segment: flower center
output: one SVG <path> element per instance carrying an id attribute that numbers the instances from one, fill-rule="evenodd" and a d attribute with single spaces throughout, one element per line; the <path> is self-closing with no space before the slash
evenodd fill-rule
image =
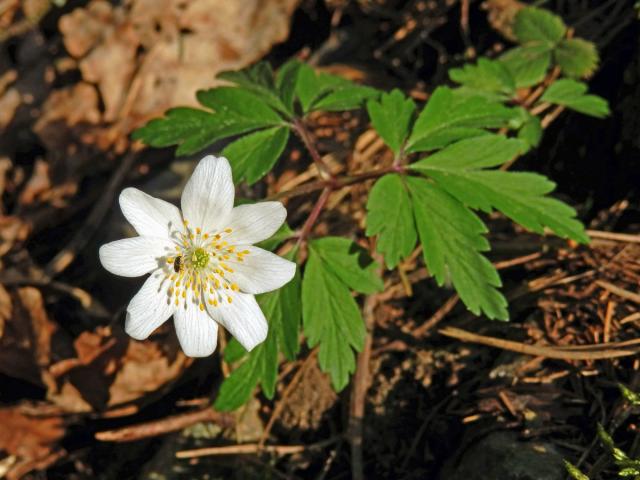
<path id="1" fill-rule="evenodd" d="M 224 301 L 232 303 L 231 291 L 239 291 L 238 286 L 227 277 L 234 275 L 234 270 L 231 265 L 236 262 L 243 262 L 245 257 L 250 253 L 248 250 L 238 251 L 235 246 L 229 244 L 224 238 L 232 233 L 232 228 L 227 228 L 218 232 L 204 233 L 200 228 L 190 229 L 186 220 L 184 222 L 186 232 L 174 232 L 173 236 L 176 243 L 176 254 L 166 258 L 166 263 L 163 267 L 165 272 L 165 279 L 170 282 L 168 292 L 169 300 L 177 306 L 182 305 L 187 308 L 191 305 L 195 306 L 201 310 L 205 310 L 205 303 L 215 307 Z"/>
<path id="2" fill-rule="evenodd" d="M 192 255 L 192 263 L 195 269 L 204 269 L 209 262 L 210 254 L 202 248 L 196 248 Z"/>

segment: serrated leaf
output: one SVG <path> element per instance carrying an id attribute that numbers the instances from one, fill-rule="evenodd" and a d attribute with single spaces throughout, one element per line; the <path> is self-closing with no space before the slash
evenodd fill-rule
<path id="1" fill-rule="evenodd" d="M 317 99 L 312 105 L 311 110 L 332 111 L 337 111 L 350 110 L 360 108 L 366 104 L 367 100 L 378 97 L 379 93 L 376 89 L 369 87 L 350 83 L 350 84 L 339 87 Z"/>
<path id="2" fill-rule="evenodd" d="M 242 137 L 230 144 L 222 151 L 222 155 L 228 159 L 231 165 L 235 184 L 245 180 L 249 186 L 259 180 L 273 168 L 286 146 L 289 138 L 289 129 L 285 127 L 277 127 L 258 131 Z"/>
<path id="3" fill-rule="evenodd" d="M 269 328 L 266 340 L 248 353 L 234 338 L 230 341 L 224 352 L 225 361 L 232 363 L 245 359 L 243 363 L 230 374 L 223 383 L 214 406 L 221 411 L 235 410 L 248 400 L 259 382 L 266 398 L 273 398 L 277 379 L 278 365 L 278 350 L 282 351 L 287 359 L 293 360 L 299 351 L 298 337 L 302 315 L 301 292 L 301 283 L 299 271 L 296 272 L 292 280 L 278 290 L 259 295 L 256 298 L 269 324 Z M 290 259 L 294 258 L 295 252 L 291 251 L 284 257 Z"/>
<path id="4" fill-rule="evenodd" d="M 264 345 L 260 345 L 252 351 L 247 360 L 236 369 L 225 379 L 220 388 L 213 407 L 220 411 L 232 411 L 238 408 L 247 402 L 251 396 L 258 382 L 262 369 L 259 361 L 260 357 L 259 354 Z"/>
<path id="5" fill-rule="evenodd" d="M 329 373 L 334 388 L 339 392 L 349 383 L 349 376 L 355 369 L 355 351 L 359 351 L 363 348 L 366 331 L 360 310 L 346 284 L 325 266 L 322 259 L 311 249 L 306 266 L 302 283 L 303 320 L 304 330 L 309 346 L 313 347 L 319 344 L 318 360 L 322 370 Z"/>
<path id="6" fill-rule="evenodd" d="M 198 91 L 196 95 L 198 101 L 204 106 L 213 110 L 217 113 L 226 117 L 236 118 L 240 120 L 251 120 L 263 126 L 275 126 L 284 124 L 284 120 L 273 108 L 263 101 L 263 97 L 247 89 L 234 87 L 219 87 L 211 89 Z"/>
<path id="7" fill-rule="evenodd" d="M 261 96 L 263 100 L 277 110 L 286 115 L 291 115 L 291 113 L 280 97 L 279 92 L 276 87 L 273 72 L 270 65 L 266 62 L 259 62 L 244 69 L 236 71 L 228 71 L 219 73 L 217 78 L 231 82 L 255 93 Z"/>
<path id="8" fill-rule="evenodd" d="M 407 177 L 407 182 L 412 199 L 413 211 L 420 240 L 423 246 L 423 253 L 428 270 L 435 278 L 438 285 L 442 286 L 449 278 L 467 308 L 476 315 L 483 313 L 490 319 L 508 320 L 507 301 L 497 289 L 502 284 L 494 266 L 480 253 L 489 250 L 489 245 L 484 235 L 487 231 L 486 226 L 474 213 L 453 197 L 425 179 L 414 177 Z"/>
<path id="9" fill-rule="evenodd" d="M 507 125 L 510 119 L 514 117 L 515 111 L 497 102 L 492 101 L 482 96 L 474 96 L 462 95 L 447 87 L 439 87 L 434 92 L 415 122 L 411 135 L 407 143 L 406 152 L 427 151 L 443 147 L 460 139 L 485 135 L 488 128 L 499 128 Z"/>
<path id="10" fill-rule="evenodd" d="M 529 87 L 541 82 L 544 78 L 550 66 L 552 55 L 551 56 L 552 49 L 545 45 L 530 45 L 511 49 L 498 59 L 507 69 L 513 77 L 517 88 Z"/>
<path id="11" fill-rule="evenodd" d="M 464 86 L 473 91 L 496 94 L 498 99 L 507 99 L 512 97 L 515 93 L 516 85 L 515 80 L 510 72 L 501 62 L 484 58 L 480 58 L 476 64 L 467 64 L 460 68 L 449 69 L 449 76 L 451 80 Z"/>
<path id="12" fill-rule="evenodd" d="M 528 7 L 520 10 L 516 15 L 513 29 L 516 37 L 521 44 L 534 43 L 547 45 L 551 47 L 555 46 L 564 36 L 566 32 L 566 26 L 561 18 L 546 10 L 533 7 Z"/>
<path id="13" fill-rule="evenodd" d="M 589 480 L 589 477 L 582 473 L 579 469 L 569 462 L 565 460 L 563 460 L 565 468 L 570 477 L 575 480 Z"/>
<path id="14" fill-rule="evenodd" d="M 522 125 L 518 132 L 518 138 L 526 143 L 530 148 L 534 148 L 538 146 L 542 137 L 543 131 L 540 119 L 538 117 L 528 114 L 527 118 Z"/>
<path id="15" fill-rule="evenodd" d="M 440 187 L 469 207 L 487 212 L 497 209 L 516 222 L 528 229 L 538 233 L 544 233 L 545 226 L 563 238 L 570 238 L 582 243 L 588 243 L 589 239 L 581 222 L 577 221 L 575 210 L 562 202 L 546 195 L 555 188 L 555 184 L 543 176 L 532 173 L 486 170 L 486 168 L 500 165 L 520 154 L 525 148 L 520 140 L 512 139 L 496 135 L 463 140 L 411 165 L 411 168 L 427 175 L 435 180 Z"/>
<path id="16" fill-rule="evenodd" d="M 311 242 L 309 248 L 317 257 L 321 259 L 326 267 L 345 284 L 353 290 L 367 294 L 371 294 L 382 290 L 383 283 L 377 272 L 379 266 L 364 249 L 348 239 L 339 237 L 325 237 Z"/>
<path id="17" fill-rule="evenodd" d="M 296 86 L 296 94 L 300 102 L 304 114 L 314 110 L 336 111 L 341 110 L 347 110 L 361 107 L 369 99 L 378 95 L 378 91 L 372 88 L 358 85 L 344 78 L 334 75 L 318 72 L 306 64 L 302 64 L 298 70 L 298 74 Z"/>
<path id="18" fill-rule="evenodd" d="M 401 150 L 405 141 L 409 134 L 416 106 L 412 99 L 407 97 L 399 89 L 395 89 L 391 92 L 382 94 L 379 100 L 369 100 L 367 103 L 367 110 L 372 124 L 376 131 L 389 147 L 397 156 Z"/>
<path id="19" fill-rule="evenodd" d="M 177 155 L 187 155 L 198 152 L 218 140 L 227 137 L 247 132 L 258 128 L 263 124 L 252 119 L 241 119 L 228 117 L 192 108 L 181 107 L 168 110 L 163 118 L 154 119 L 133 133 L 132 139 L 141 140 L 148 145 L 155 147 L 164 147 L 178 144 Z"/>
<path id="20" fill-rule="evenodd" d="M 367 204 L 367 228 L 365 233 L 369 236 L 378 235 L 377 246 L 377 251 L 383 254 L 386 263 L 389 268 L 393 268 L 404 258 L 408 257 L 414 249 L 417 239 L 417 234 L 411 207 L 411 202 L 407 188 L 400 175 L 390 174 L 384 176 L 377 181 L 371 190 Z"/>
<path id="21" fill-rule="evenodd" d="M 293 107 L 294 105 L 295 92 L 298 74 L 302 64 L 296 60 L 290 60 L 280 67 L 276 75 L 276 87 L 283 103 L 293 115 L 294 111 Z"/>
<path id="22" fill-rule="evenodd" d="M 298 337 L 302 314 L 300 273 L 297 269 L 294 277 L 289 283 L 277 290 L 257 296 L 257 298 L 262 310 L 269 322 L 270 334 L 274 333 L 279 348 L 288 360 L 294 360 L 299 351 Z M 295 252 L 291 251 L 284 257 L 292 260 Z"/>
<path id="23" fill-rule="evenodd" d="M 547 102 L 565 106 L 573 110 L 599 118 L 606 117 L 610 112 L 607 102 L 599 96 L 587 94 L 587 85 L 572 79 L 560 79 L 552 84 L 545 92 L 539 101 L 543 102 Z"/>
<path id="24" fill-rule="evenodd" d="M 599 62 L 598 52 L 594 43 L 578 38 L 565 39 L 560 42 L 554 51 L 554 55 L 555 61 L 564 75 L 577 78 L 591 76 L 595 71 Z"/>

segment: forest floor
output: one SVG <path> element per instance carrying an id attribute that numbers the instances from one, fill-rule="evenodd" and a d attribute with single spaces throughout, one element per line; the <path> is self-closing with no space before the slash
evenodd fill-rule
<path id="1" fill-rule="evenodd" d="M 117 193 L 129 184 L 175 202 L 197 158 L 175 158 L 172 149 L 148 150 L 128 139 L 131 131 L 173 106 L 193 103 L 193 91 L 211 86 L 216 73 L 265 58 L 277 66 L 295 55 L 318 67 L 382 89 L 399 88 L 421 101 L 447 79 L 446 70 L 468 59 L 495 52 L 505 44 L 503 19 L 516 0 L 250 1 L 199 0 L 202 9 L 178 18 L 162 2 L 79 0 L 0 0 L 0 431 L 0 478 L 56 479 L 339 478 L 556 480 L 566 478 L 563 458 L 579 465 L 593 480 L 616 478 L 612 457 L 597 439 L 598 422 L 632 458 L 640 456 L 640 436 L 635 409 L 620 394 L 619 383 L 640 391 L 640 293 L 640 41 L 637 12 L 632 1 L 549 0 L 543 6 L 561 15 L 577 33 L 599 45 L 601 68 L 589 82 L 593 92 L 608 99 L 613 115 L 601 121 L 565 111 L 546 134 L 540 147 L 519 161 L 518 168 L 544 173 L 558 184 L 558 196 L 577 208 L 593 239 L 588 247 L 520 230 L 500 215 L 490 215 L 491 259 L 500 270 L 513 321 L 493 322 L 469 315 L 452 290 L 436 288 L 417 253 L 399 269 L 386 275 L 386 290 L 365 300 L 374 339 L 349 387 L 337 395 L 315 361 L 315 352 L 304 348 L 296 362 L 281 365 L 276 396 L 271 402 L 260 394 L 236 414 L 220 414 L 209 408 L 225 372 L 219 355 L 194 361 L 181 354 L 172 327 L 163 327 L 146 342 L 131 341 L 123 331 L 124 309 L 139 280 L 114 279 L 98 265 L 97 247 L 127 231 L 116 204 Z M 360 113 L 321 114 L 312 119 L 320 152 L 343 152 L 335 167 L 365 170 L 383 149 Z M 256 198 L 312 179 L 299 144 L 289 148 L 276 173 L 243 194 Z M 333 199 L 334 213 L 322 217 L 315 232 L 347 233 L 361 218 L 367 183 Z M 291 226 L 300 228 L 313 202 L 308 198 L 287 204 Z M 191 56 L 178 63 L 166 53 L 184 33 Z"/>

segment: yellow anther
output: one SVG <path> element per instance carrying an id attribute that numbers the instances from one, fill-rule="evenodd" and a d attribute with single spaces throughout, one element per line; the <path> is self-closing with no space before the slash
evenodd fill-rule
<path id="1" fill-rule="evenodd" d="M 188 220 L 186 219 L 184 219 L 183 222 L 186 227 L 188 224 Z"/>
<path id="2" fill-rule="evenodd" d="M 200 310 L 203 311 L 204 311 L 205 307 L 204 304 L 201 303 L 199 306 Z"/>
<path id="3" fill-rule="evenodd" d="M 186 298 L 186 290 L 183 290 L 181 295 L 183 299 Z"/>
<path id="4" fill-rule="evenodd" d="M 175 299 L 175 304 L 176 306 L 179 305 L 179 301 L 177 297 Z"/>
<path id="5" fill-rule="evenodd" d="M 226 233 L 231 233 L 233 231 L 232 228 L 227 228 L 223 231 Z"/>
<path id="6" fill-rule="evenodd" d="M 167 259 L 167 263 L 172 264 L 174 263 L 174 257 L 170 257 Z"/>
<path id="7" fill-rule="evenodd" d="M 197 227 L 196 229 L 196 233 L 199 234 L 201 233 L 201 228 Z"/>
<path id="8" fill-rule="evenodd" d="M 237 292 L 238 290 L 239 292 L 239 288 L 237 284 L 233 283 L 232 285 L 231 283 L 231 288 L 232 290 Z"/>
<path id="9" fill-rule="evenodd" d="M 209 234 L 207 233 L 204 234 L 204 239 L 208 239 L 209 238 Z"/>
<path id="10" fill-rule="evenodd" d="M 234 253 L 235 249 L 235 246 L 231 246 L 226 250 L 230 253 Z"/>

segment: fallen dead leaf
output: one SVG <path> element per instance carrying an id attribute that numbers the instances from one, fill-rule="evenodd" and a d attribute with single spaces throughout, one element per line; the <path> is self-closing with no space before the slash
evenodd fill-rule
<path id="1" fill-rule="evenodd" d="M 285 40 L 289 31 L 289 20 L 299 0 L 248 0 L 241 2 L 222 0 L 127 0 L 118 7 L 104 0 L 93 0 L 84 8 L 78 8 L 61 18 L 59 25 L 67 52 L 76 59 L 84 81 L 96 86 L 105 111 L 97 112 L 97 99 L 86 90 L 68 89 L 45 105 L 43 118 L 39 120 L 36 130 L 47 144 L 56 139 L 47 134 L 48 126 L 56 120 L 64 120 L 69 127 L 85 122 L 93 125 L 90 136 L 85 130 L 79 135 L 84 143 L 94 143 L 102 149 L 113 148 L 120 152 L 128 147 L 127 134 L 175 105 L 196 105 L 195 91 L 216 85 L 215 77 L 220 71 L 241 68 L 259 59 L 276 43 Z"/>

